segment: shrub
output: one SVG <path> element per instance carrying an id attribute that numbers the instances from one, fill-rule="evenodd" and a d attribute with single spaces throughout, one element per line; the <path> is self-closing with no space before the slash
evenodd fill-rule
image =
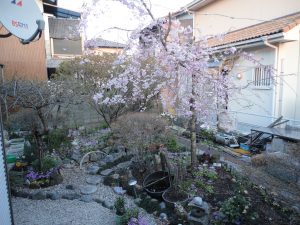
<path id="1" fill-rule="evenodd" d="M 114 207 L 116 211 L 116 214 L 119 215 L 124 215 L 125 213 L 125 199 L 122 197 L 118 197 L 114 203 Z"/>
<path id="2" fill-rule="evenodd" d="M 47 144 L 48 151 L 51 152 L 54 150 L 59 151 L 63 144 L 66 147 L 70 147 L 71 145 L 71 140 L 67 137 L 68 135 L 68 130 L 66 129 L 56 129 L 52 131 L 46 136 L 45 141 Z"/>
<path id="3" fill-rule="evenodd" d="M 148 113 L 142 112 L 144 113 L 134 113 L 128 114 L 119 118 L 117 122 L 113 124 L 112 128 L 114 133 L 118 136 L 126 147 L 131 150 L 135 151 L 136 155 L 141 157 L 145 154 L 145 149 L 150 145 L 159 142 L 160 136 L 165 134 L 167 125 L 166 121 L 156 114 L 152 113 Z"/>
<path id="4" fill-rule="evenodd" d="M 59 163 L 58 159 L 55 158 L 51 156 L 45 156 L 42 160 L 42 165 L 41 172 L 45 172 L 44 173 L 48 171 L 53 168 L 57 167 L 59 164 Z M 39 169 L 39 163 L 38 159 L 36 160 L 32 163 L 32 165 L 35 171 L 38 171 Z"/>
<path id="5" fill-rule="evenodd" d="M 36 154 L 36 145 L 35 143 L 31 143 L 28 141 L 27 140 L 24 146 L 24 151 L 23 156 L 24 160 L 30 164 L 30 163 L 34 162 L 38 158 Z"/>
<path id="6" fill-rule="evenodd" d="M 251 158 L 251 162 L 253 166 L 258 166 L 256 167 L 263 166 L 267 165 L 267 161 L 265 155 L 263 154 L 260 154 L 256 155 L 252 157 Z"/>
<path id="7" fill-rule="evenodd" d="M 128 225 L 128 224 L 132 218 L 138 218 L 139 214 L 139 210 L 137 209 L 128 209 L 122 217 L 121 220 L 121 225 Z"/>
<path id="8" fill-rule="evenodd" d="M 251 205 L 250 200 L 250 199 L 245 197 L 241 195 L 237 195 L 230 198 L 223 202 L 222 206 L 221 206 L 220 210 L 225 216 L 227 221 L 232 223 L 236 223 L 241 221 L 242 219 L 243 216 L 244 218 L 247 214 L 250 206 Z"/>
<path id="9" fill-rule="evenodd" d="M 168 135 L 166 141 L 166 146 L 168 150 L 172 152 L 176 152 L 179 151 L 180 147 L 178 143 L 177 142 L 176 138 L 173 136 L 168 137 Z"/>

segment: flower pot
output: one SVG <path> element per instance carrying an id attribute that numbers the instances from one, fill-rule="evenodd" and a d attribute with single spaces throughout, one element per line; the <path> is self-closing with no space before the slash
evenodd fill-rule
<path id="1" fill-rule="evenodd" d="M 167 172 L 162 171 L 158 171 L 150 174 L 144 179 L 143 186 L 146 192 L 152 197 L 157 198 L 161 198 L 161 197 L 164 192 L 165 191 L 170 188 L 170 180 L 169 173 Z"/>
<path id="2" fill-rule="evenodd" d="M 189 195 L 185 192 L 180 191 L 176 189 L 171 188 L 167 190 L 162 194 L 163 201 L 164 200 L 168 206 L 173 207 L 175 203 L 180 204 L 186 204 L 189 199 Z"/>

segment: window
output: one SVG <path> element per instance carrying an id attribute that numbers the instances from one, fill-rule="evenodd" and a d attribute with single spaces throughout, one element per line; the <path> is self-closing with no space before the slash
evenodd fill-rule
<path id="1" fill-rule="evenodd" d="M 82 55 L 82 44 L 81 40 L 77 40 L 75 41 L 71 40 L 67 40 L 53 39 L 53 46 L 54 54 L 71 55 Z"/>
<path id="2" fill-rule="evenodd" d="M 266 66 L 262 66 L 254 68 L 253 81 L 253 86 L 256 88 L 270 88 L 271 84 L 271 75 L 272 67 L 268 65 Z"/>

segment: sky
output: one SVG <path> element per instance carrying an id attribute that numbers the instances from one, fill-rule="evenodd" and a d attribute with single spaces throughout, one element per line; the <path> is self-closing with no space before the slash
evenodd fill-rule
<path id="1" fill-rule="evenodd" d="M 132 14 L 128 9 L 117 2 L 109 0 L 105 0 L 106 4 L 105 10 L 100 5 L 95 11 L 97 15 L 90 16 L 88 20 L 88 26 L 85 33 L 87 39 L 90 39 L 100 37 L 109 40 L 125 43 L 128 39 L 129 32 L 124 31 L 116 29 L 110 29 L 113 27 L 119 27 L 119 28 L 132 30 L 136 28 L 141 22 L 141 18 L 137 17 L 138 16 Z M 148 5 L 151 1 L 151 10 L 155 17 L 159 17 L 167 15 L 170 12 L 174 12 L 178 10 L 192 1 L 192 0 L 144 0 Z M 69 9 L 77 11 L 82 11 L 82 4 L 86 1 L 90 0 L 58 0 L 58 6 Z"/>

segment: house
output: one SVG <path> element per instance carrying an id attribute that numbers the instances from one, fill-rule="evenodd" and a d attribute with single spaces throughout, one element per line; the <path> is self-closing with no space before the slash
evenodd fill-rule
<path id="1" fill-rule="evenodd" d="M 88 41 L 85 47 L 85 50 L 87 54 L 95 54 L 100 55 L 104 53 L 114 53 L 118 54 L 121 53 L 126 46 L 127 45 L 116 42 L 107 40 L 100 38 L 99 38 L 92 40 Z"/>
<path id="2" fill-rule="evenodd" d="M 51 74 L 59 64 L 63 60 L 83 54 L 83 39 L 78 30 L 81 14 L 70 10 L 57 7 L 57 0 L 35 0 L 41 11 L 45 22 L 45 28 L 41 38 L 26 45 L 21 44 L 19 39 L 13 36 L 5 38 L 0 38 L 0 64 L 4 65 L 4 73 L 3 80 L 9 80 L 16 76 L 26 79 L 37 80 L 47 80 Z M 0 35 L 4 35 L 9 32 L 0 24 Z"/>
<path id="3" fill-rule="evenodd" d="M 40 39 L 36 41 L 29 44 L 23 45 L 18 38 L 14 36 L 10 36 L 5 38 L 0 38 L 0 64 L 4 65 L 4 73 L 1 81 L 6 80 L 11 80 L 14 76 L 18 76 L 26 79 L 43 80 L 47 79 L 46 63 L 45 52 L 45 44 L 44 33 Z M 0 24 L 0 35 L 4 35 L 9 33 L 5 28 L 5 27 Z M 39 0 L 36 0 L 36 2 L 39 7 L 41 12 L 43 11 L 43 1 Z"/>
<path id="4" fill-rule="evenodd" d="M 48 78 L 53 74 L 61 62 L 72 59 L 81 55 L 82 57 L 84 48 L 83 41 L 83 37 L 79 30 L 81 14 L 77 12 L 59 7 L 57 5 L 57 1 L 48 0 L 43 3 L 45 26 L 44 34 L 45 36 L 45 44 L 47 67 L 47 72 Z"/>
<path id="5" fill-rule="evenodd" d="M 262 1 L 254 0 L 245 0 L 241 1 L 231 0 L 198 0 L 190 3 L 186 7 L 189 11 L 193 12 L 195 41 L 199 40 L 200 35 L 207 35 L 212 37 L 209 41 L 209 45 L 215 48 L 216 51 L 224 51 L 231 47 L 236 47 L 253 56 L 260 64 L 256 64 L 246 59 L 241 57 L 236 61 L 236 65 L 230 74 L 236 84 L 240 89 L 239 93 L 234 96 L 229 97 L 228 108 L 228 112 L 232 121 L 233 128 L 238 130 L 247 132 L 252 128 L 258 126 L 266 126 L 280 116 L 289 120 L 289 125 L 297 127 L 300 126 L 300 55 L 299 47 L 300 15 L 300 1 L 294 0 L 266 0 Z M 222 38 L 213 38 L 220 33 Z"/>

